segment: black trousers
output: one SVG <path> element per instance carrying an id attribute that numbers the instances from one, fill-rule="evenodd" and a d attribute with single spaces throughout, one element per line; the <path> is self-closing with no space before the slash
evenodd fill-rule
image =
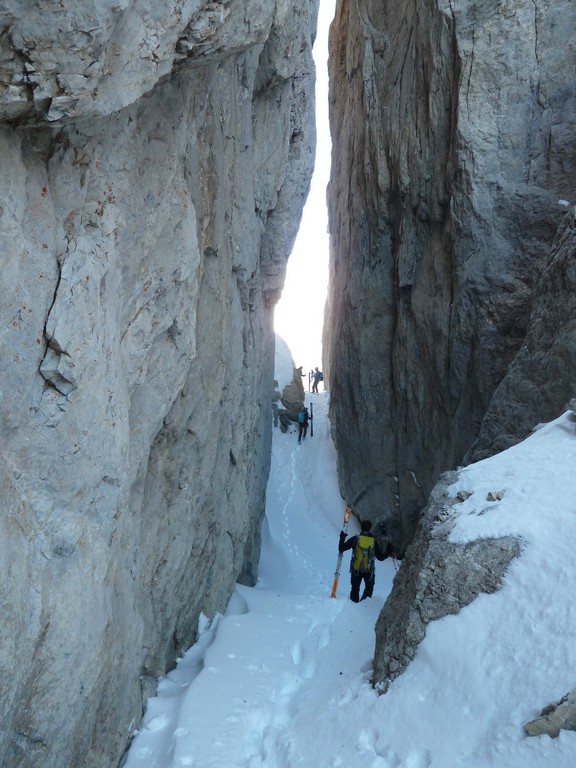
<path id="1" fill-rule="evenodd" d="M 363 599 L 371 597 L 373 593 L 375 581 L 375 573 L 358 573 L 353 571 L 351 574 L 351 584 L 350 599 L 356 603 Z M 364 580 L 364 589 L 361 599 L 360 596 L 360 586 Z"/>

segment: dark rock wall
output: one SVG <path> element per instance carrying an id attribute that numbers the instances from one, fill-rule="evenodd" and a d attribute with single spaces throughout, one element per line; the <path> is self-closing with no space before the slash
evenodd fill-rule
<path id="1" fill-rule="evenodd" d="M 576 286 L 576 210 L 571 208 L 560 228 L 553 246 L 550 260 L 544 269 L 535 290 L 527 332 L 521 348 L 494 395 L 482 423 L 478 438 L 463 458 L 467 464 L 506 449 L 531 432 L 537 422 L 545 422 L 557 417 L 559 411 L 567 408 L 576 391 Z"/>
<path id="2" fill-rule="evenodd" d="M 576 54 L 571 34 L 576 22 L 576 10 L 571 2 L 502 4 L 413 0 L 385 3 L 368 0 L 362 3 L 339 2 L 331 34 L 330 95 L 333 165 L 328 197 L 331 246 L 330 282 L 324 333 L 324 367 L 331 395 L 331 415 L 342 491 L 351 502 L 362 493 L 358 515 L 391 519 L 396 545 L 403 549 L 411 539 L 419 513 L 440 473 L 461 463 L 476 439 L 493 397 L 524 342 L 541 275 L 550 258 L 552 242 L 564 214 L 558 198 L 571 199 L 575 159 L 572 150 L 576 91 L 572 75 Z M 543 407 L 532 397 L 525 421 L 534 424 L 561 405 L 566 393 L 558 393 Z M 494 411 L 492 430 L 498 431 L 498 416 Z M 514 434 L 524 436 L 525 422 Z M 507 408 L 504 395 L 500 412 Z"/>

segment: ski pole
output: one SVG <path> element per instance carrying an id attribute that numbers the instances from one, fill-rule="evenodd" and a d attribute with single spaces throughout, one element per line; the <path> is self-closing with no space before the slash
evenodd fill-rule
<path id="1" fill-rule="evenodd" d="M 337 591 L 341 567 L 343 556 L 343 552 L 339 552 L 338 555 L 337 565 L 332 589 L 331 598 L 336 598 Z M 347 506 L 345 510 L 344 515 L 342 530 L 345 534 L 347 532 L 348 526 L 349 521 L 351 516 L 351 509 Z"/>

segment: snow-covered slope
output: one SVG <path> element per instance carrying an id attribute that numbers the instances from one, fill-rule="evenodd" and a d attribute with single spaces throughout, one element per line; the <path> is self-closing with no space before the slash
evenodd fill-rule
<path id="1" fill-rule="evenodd" d="M 521 724 L 538 715 L 540 706 L 559 698 L 576 684 L 576 611 L 572 597 L 576 567 L 573 543 L 576 539 L 576 433 L 568 414 L 542 429 L 518 447 L 466 470 L 461 482 L 479 498 L 488 490 L 504 491 L 508 500 L 505 515 L 477 515 L 469 499 L 469 514 L 459 528 L 461 538 L 476 534 L 479 524 L 488 536 L 513 529 L 529 541 L 530 561 L 512 566 L 500 594 L 483 595 L 459 614 L 433 623 L 406 673 L 395 681 L 386 695 L 379 698 L 370 685 L 375 623 L 395 574 L 393 561 L 378 564 L 375 596 L 357 605 L 348 600 L 348 560 L 344 561 L 337 600 L 330 599 L 340 526 L 345 505 L 337 489 L 334 450 L 327 421 L 328 393 L 307 397 L 314 410 L 314 434 L 298 446 L 295 432 L 284 434 L 275 429 L 259 583 L 254 589 L 238 586 L 225 615 L 201 626 L 200 640 L 160 685 L 157 697 L 150 700 L 144 723 L 129 752 L 126 768 L 299 768 L 546 768 L 573 768 L 576 752 L 576 733 L 562 732 L 558 739 L 525 737 Z M 510 617 L 523 617 L 517 633 L 498 606 L 508 599 Z"/>

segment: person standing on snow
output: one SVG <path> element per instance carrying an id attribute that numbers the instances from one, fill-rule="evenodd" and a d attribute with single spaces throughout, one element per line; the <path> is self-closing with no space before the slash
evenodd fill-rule
<path id="1" fill-rule="evenodd" d="M 355 535 L 346 540 L 346 533 L 341 530 L 339 542 L 339 553 L 352 549 L 352 554 L 350 567 L 351 583 L 350 599 L 356 603 L 372 596 L 375 583 L 375 558 L 382 561 L 393 554 L 391 545 L 387 540 L 385 549 L 382 548 L 370 532 L 372 525 L 370 520 L 362 520 L 361 525 L 361 531 L 359 535 Z M 360 586 L 364 580 L 364 589 L 360 599 Z M 384 533 L 382 523 L 380 530 Z"/>
<path id="2" fill-rule="evenodd" d="M 313 372 L 313 376 L 312 393 L 318 394 L 318 383 L 323 380 L 323 374 L 319 370 L 317 366 Z"/>
<path id="3" fill-rule="evenodd" d="M 307 407 L 304 407 L 303 411 L 300 412 L 298 416 L 298 443 L 300 443 L 302 439 L 305 439 L 307 432 L 309 424 L 309 420 L 312 418 L 309 413 Z"/>

